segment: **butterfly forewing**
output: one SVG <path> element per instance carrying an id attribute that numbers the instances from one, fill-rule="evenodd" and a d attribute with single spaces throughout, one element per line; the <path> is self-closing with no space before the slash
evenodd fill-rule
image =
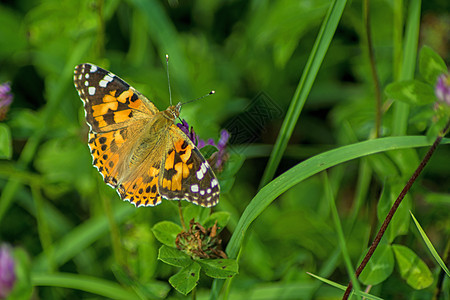
<path id="1" fill-rule="evenodd" d="M 74 84 L 84 104 L 86 120 L 92 131 L 97 132 L 105 132 L 130 126 L 130 124 L 159 112 L 157 108 L 147 99 L 127 83 L 115 75 L 101 68 L 91 64 L 82 64 L 75 67 L 74 78 Z"/>

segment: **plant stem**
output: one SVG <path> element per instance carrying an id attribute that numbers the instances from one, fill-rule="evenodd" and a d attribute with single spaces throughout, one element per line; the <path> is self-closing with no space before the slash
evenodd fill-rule
<path id="1" fill-rule="evenodd" d="M 375 238 L 366 255 L 361 263 L 358 267 L 355 273 L 356 279 L 360 275 L 375 251 L 385 232 L 396 211 L 404 197 L 410 189 L 415 181 L 426 165 L 439 144 L 446 133 L 450 126 L 450 121 L 449 121 L 440 135 L 436 139 L 432 146 L 430 148 L 416 170 L 408 181 L 396 200 L 391 208 L 382 225 Z M 353 285 L 351 281 L 350 281 L 345 292 L 343 296 L 342 300 L 348 299 Z"/>
<path id="2" fill-rule="evenodd" d="M 182 212 L 181 200 L 178 200 L 178 207 L 179 211 L 180 221 L 182 225 L 183 229 L 184 232 L 188 232 L 187 231 L 184 219 Z"/>
<path id="3" fill-rule="evenodd" d="M 196 288 L 195 286 L 191 293 L 192 299 L 192 300 L 196 300 L 197 299 L 196 296 Z"/>

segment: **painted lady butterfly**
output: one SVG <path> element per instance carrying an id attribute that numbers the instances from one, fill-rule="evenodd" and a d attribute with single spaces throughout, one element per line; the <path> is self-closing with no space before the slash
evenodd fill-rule
<path id="1" fill-rule="evenodd" d="M 161 203 L 161 197 L 171 200 L 185 200 L 206 207 L 215 206 L 219 200 L 219 183 L 210 166 L 194 144 L 174 123 L 180 112 L 181 104 L 169 107 L 164 111 L 160 111 L 143 95 L 117 76 L 95 65 L 86 63 L 76 66 L 74 73 L 74 84 L 84 105 L 86 120 L 90 128 L 88 144 L 93 158 L 93 164 L 98 170 L 107 184 L 116 189 L 121 198 L 130 202 L 137 206 L 154 206 Z"/>

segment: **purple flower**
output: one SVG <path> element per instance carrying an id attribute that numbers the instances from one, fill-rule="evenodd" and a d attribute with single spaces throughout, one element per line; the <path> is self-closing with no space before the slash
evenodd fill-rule
<path id="1" fill-rule="evenodd" d="M 435 88 L 435 93 L 440 102 L 446 103 L 446 104 L 450 106 L 450 76 L 445 74 L 443 74 L 439 76 L 438 81 Z"/>
<path id="2" fill-rule="evenodd" d="M 190 129 L 187 122 L 183 118 L 182 123 L 178 123 L 177 125 L 191 140 L 196 146 L 200 149 L 207 145 L 211 145 L 216 147 L 219 151 L 212 154 L 209 160 L 212 166 L 217 170 L 221 170 L 224 162 L 228 156 L 226 151 L 225 151 L 228 140 L 230 135 L 225 129 L 221 131 L 220 139 L 216 145 L 213 139 L 208 139 L 206 142 L 198 137 L 195 133 L 192 127 Z"/>
<path id="3" fill-rule="evenodd" d="M 8 245 L 4 244 L 0 246 L 0 299 L 5 299 L 13 287 L 16 279 L 14 268 L 15 264 L 11 254 L 11 249 Z"/>
<path id="4" fill-rule="evenodd" d="M 5 82 L 7 83 L 0 84 L 0 121 L 5 119 L 10 106 L 13 100 L 13 96 L 10 91 L 11 91 L 9 82 Z"/>
<path id="5" fill-rule="evenodd" d="M 189 138 L 193 143 L 197 145 L 198 149 L 199 148 L 202 148 L 196 144 L 200 141 L 199 140 L 193 129 L 193 127 L 189 128 L 189 125 L 186 120 L 184 120 L 183 118 L 182 123 L 178 123 L 176 124 Z"/>
<path id="6" fill-rule="evenodd" d="M 224 150 L 227 144 L 228 140 L 230 136 L 229 132 L 225 129 L 221 131 L 221 135 L 219 140 L 217 146 L 219 150 Z"/>
<path id="7" fill-rule="evenodd" d="M 199 149 L 203 148 L 206 144 L 204 140 L 200 139 L 199 138 L 197 145 L 197 146 Z"/>
<path id="8" fill-rule="evenodd" d="M 219 140 L 217 144 L 217 147 L 219 150 L 217 155 L 216 168 L 221 169 L 224 161 L 227 157 L 227 152 L 225 151 L 230 135 L 228 131 L 224 129 L 221 132 Z"/>

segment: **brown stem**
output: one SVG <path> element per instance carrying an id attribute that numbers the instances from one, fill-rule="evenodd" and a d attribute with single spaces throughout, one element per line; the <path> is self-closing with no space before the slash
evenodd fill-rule
<path id="1" fill-rule="evenodd" d="M 355 273 L 355 277 L 358 278 L 370 259 L 376 249 L 388 226 L 401 202 L 419 175 L 421 173 L 444 136 L 450 126 L 450 121 L 449 121 L 442 132 L 442 134 L 437 137 L 435 141 L 426 154 L 424 158 L 407 183 L 401 192 L 391 208 L 382 225 L 375 238 L 366 255 L 361 263 L 358 267 Z M 353 286 L 351 281 L 350 281 L 344 294 L 342 299 L 344 300 L 348 299 Z"/>

